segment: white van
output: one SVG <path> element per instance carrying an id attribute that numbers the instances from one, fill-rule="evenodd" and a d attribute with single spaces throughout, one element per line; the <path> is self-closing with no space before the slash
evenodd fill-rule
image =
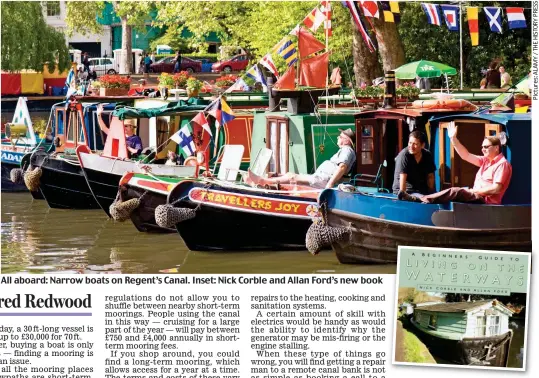
<path id="1" fill-rule="evenodd" d="M 113 59 L 108 57 L 102 57 L 98 58 L 89 58 L 90 67 L 90 71 L 95 73 L 100 76 L 107 74 L 116 74 L 117 72 L 115 69 Z"/>

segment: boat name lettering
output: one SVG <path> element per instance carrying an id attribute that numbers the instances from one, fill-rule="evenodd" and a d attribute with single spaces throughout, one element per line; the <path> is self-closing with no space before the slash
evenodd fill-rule
<path id="1" fill-rule="evenodd" d="M 20 163 L 22 158 L 21 156 L 17 154 L 13 154 L 8 152 L 4 152 L 3 150 L 1 157 L 2 161 L 12 162 L 16 162 Z"/>

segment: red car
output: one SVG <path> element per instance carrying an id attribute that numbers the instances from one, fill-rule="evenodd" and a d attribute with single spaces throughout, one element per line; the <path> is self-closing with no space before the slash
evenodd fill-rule
<path id="1" fill-rule="evenodd" d="M 156 62 L 150 65 L 150 72 L 157 73 L 165 72 L 169 73 L 173 73 L 175 63 L 173 62 L 174 58 L 173 56 L 169 57 L 163 58 Z M 202 61 L 196 60 L 186 57 L 182 57 L 181 66 L 181 71 L 186 71 L 190 74 L 202 71 Z"/>
<path id="2" fill-rule="evenodd" d="M 212 72 L 222 72 L 229 73 L 233 71 L 238 71 L 245 70 L 249 64 L 249 60 L 247 54 L 240 54 L 233 57 L 227 60 L 217 62 L 212 65 Z"/>

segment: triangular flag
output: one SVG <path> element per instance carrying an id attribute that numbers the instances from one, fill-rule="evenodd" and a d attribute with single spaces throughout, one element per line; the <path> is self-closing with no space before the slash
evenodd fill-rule
<path id="1" fill-rule="evenodd" d="M 360 1 L 364 14 L 366 17 L 370 17 L 379 18 L 379 11 L 378 6 L 376 1 Z"/>
<path id="2" fill-rule="evenodd" d="M 301 85 L 318 88 L 326 88 L 326 79 L 328 72 L 329 56 L 329 52 L 318 55 L 317 56 L 300 61 L 300 79 L 299 84 Z"/>
<path id="3" fill-rule="evenodd" d="M 499 7 L 485 7 L 483 8 L 489 22 L 489 25 L 492 32 L 502 33 L 501 8 Z"/>
<path id="4" fill-rule="evenodd" d="M 203 112 L 201 111 L 191 120 L 192 126 L 193 131 L 195 135 L 200 131 L 204 130 L 211 136 L 213 136 L 208 122 Z"/>
<path id="5" fill-rule="evenodd" d="M 342 2 L 343 6 L 348 8 L 352 18 L 369 49 L 371 53 L 377 49 L 376 48 L 367 31 L 362 21 L 356 4 L 354 1 L 347 0 Z"/>
<path id="6" fill-rule="evenodd" d="M 318 29 L 320 25 L 324 22 L 325 18 L 324 14 L 322 13 L 318 7 L 316 7 L 304 18 L 303 22 L 307 28 L 314 32 Z"/>
<path id="7" fill-rule="evenodd" d="M 270 54 L 267 54 L 261 59 L 260 64 L 267 68 L 270 72 L 278 78 L 279 78 L 279 74 L 277 69 Z"/>
<path id="8" fill-rule="evenodd" d="M 279 89 L 294 90 L 295 88 L 295 83 L 296 71 L 293 65 L 289 67 L 289 68 L 280 78 L 276 83 L 275 82 L 274 88 Z"/>
<path id="9" fill-rule="evenodd" d="M 302 59 L 325 48 L 325 45 L 314 37 L 311 33 L 302 28 L 300 28 L 298 35 L 298 42 L 300 57 Z"/>
<path id="10" fill-rule="evenodd" d="M 472 46 L 476 46 L 479 45 L 479 37 L 478 14 L 478 7 L 468 7 L 467 10 L 468 19 L 470 34 L 472 45 Z"/>

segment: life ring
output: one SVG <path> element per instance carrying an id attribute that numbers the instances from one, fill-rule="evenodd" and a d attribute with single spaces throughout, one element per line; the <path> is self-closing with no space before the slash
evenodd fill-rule
<path id="1" fill-rule="evenodd" d="M 459 99 L 447 99 L 445 100 L 418 100 L 414 101 L 412 105 L 414 108 L 425 109 L 446 109 L 450 110 L 469 109 L 475 109 L 476 107 L 468 101 Z"/>

